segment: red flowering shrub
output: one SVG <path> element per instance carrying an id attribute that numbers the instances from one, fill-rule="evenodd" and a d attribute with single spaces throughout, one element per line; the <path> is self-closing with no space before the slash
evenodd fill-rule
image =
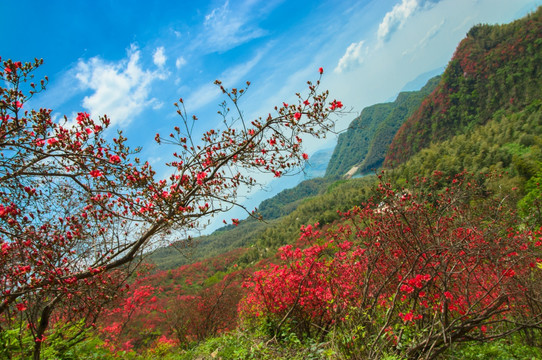
<path id="1" fill-rule="evenodd" d="M 276 331 L 287 321 L 301 336 L 324 336 L 334 329 L 335 338 L 342 338 L 339 346 L 350 356 L 357 354 L 362 358 L 378 358 L 384 352 L 396 352 L 411 358 L 436 356 L 455 342 L 492 339 L 524 328 L 540 326 L 542 313 L 539 270 L 535 265 L 541 261 L 542 230 L 524 229 L 504 199 L 494 199 L 468 175 L 458 175 L 444 188 L 433 186 L 442 182 L 438 173 L 433 179 L 421 179 L 409 189 L 395 190 L 390 183 L 380 183 L 374 200 L 343 214 L 343 219 L 325 232 L 302 228 L 301 241 L 308 245 L 304 248 L 282 247 L 279 252 L 283 264 L 270 266 L 257 272 L 245 284 L 249 291 L 240 308 L 245 319 L 264 318 L 274 323 Z"/>
<path id="2" fill-rule="evenodd" d="M 225 255 L 207 261 L 213 263 L 212 269 L 200 268 L 201 263 L 187 265 L 169 272 L 161 271 L 149 274 L 140 274 L 125 293 L 117 298 L 104 312 L 105 316 L 101 317 L 97 325 L 106 347 L 113 353 L 125 350 L 132 350 L 143 354 L 145 350 L 150 351 L 164 339 L 175 339 L 174 343 L 185 345 L 235 328 L 237 324 L 237 307 L 242 295 L 241 281 L 245 271 L 236 271 L 226 274 L 216 273 L 217 283 L 202 287 L 210 274 L 228 260 Z M 180 284 L 185 281 L 187 286 Z M 172 276 L 166 279 L 168 273 Z M 223 274 L 221 280 L 217 279 Z M 167 284 L 170 279 L 172 284 Z"/>
<path id="3" fill-rule="evenodd" d="M 241 286 L 241 282 L 240 278 L 243 274 L 239 272 L 234 272 L 227 275 L 219 282 L 192 295 L 181 295 L 173 296 L 169 299 L 168 306 L 169 311 L 165 314 L 166 322 L 179 342 L 185 344 L 194 341 L 203 341 L 205 338 L 219 334 L 229 330 L 233 330 L 237 325 L 237 306 L 243 294 Z"/>

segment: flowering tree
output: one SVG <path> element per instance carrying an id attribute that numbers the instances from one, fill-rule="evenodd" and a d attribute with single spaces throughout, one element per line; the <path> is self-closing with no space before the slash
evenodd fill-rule
<path id="1" fill-rule="evenodd" d="M 408 358 L 435 358 L 454 343 L 469 341 L 488 341 L 527 328 L 540 330 L 542 323 L 542 300 L 539 264 L 541 260 L 542 230 L 529 230 L 520 225 L 507 199 L 496 199 L 470 176 L 462 174 L 450 180 L 448 187 L 439 172 L 429 179 L 420 179 L 408 189 L 394 189 L 390 183 L 380 183 L 376 200 L 345 213 L 342 221 L 326 231 L 310 226 L 303 228 L 300 240 L 305 249 L 288 245 L 280 249 L 280 255 L 285 264 L 273 265 L 257 272 L 244 284 L 250 291 L 240 306 L 246 319 L 265 317 L 275 323 L 276 331 L 287 321 L 299 334 L 306 336 L 324 336 L 330 332 L 342 351 L 350 357 L 381 358 L 383 353 L 392 352 Z"/>
<path id="2" fill-rule="evenodd" d="M 247 89 L 226 89 L 217 81 L 227 100 L 220 111 L 225 123 L 223 128 L 208 130 L 199 141 L 192 135 L 192 119 L 185 111 L 182 99 L 176 104 L 182 123 L 166 140 L 156 135 L 156 141 L 177 145 L 179 149 L 171 163 L 172 175 L 167 179 L 157 179 L 149 164 L 138 160 L 121 133 L 110 141 L 106 135 L 109 119 L 105 116 L 96 121 L 85 113 L 79 113 L 74 121 L 53 121 L 51 109 L 27 110 L 24 106 L 35 93 L 44 89 L 47 79 L 33 84 L 33 71 L 43 62 L 23 63 L 6 60 L 0 72 L 0 79 L 5 85 L 0 90 L 0 311 L 2 336 L 5 330 L 26 323 L 34 341 L 33 356 L 37 360 L 51 320 L 60 319 L 67 320 L 79 316 L 86 319 L 85 310 L 99 311 L 103 302 L 117 292 L 133 262 L 151 244 L 169 239 L 172 233 L 202 226 L 200 220 L 236 205 L 236 191 L 242 185 L 253 186 L 256 181 L 243 169 L 265 171 L 280 177 L 302 163 L 307 157 L 301 149 L 302 135 L 322 136 L 334 126 L 328 115 L 343 106 L 339 101 L 328 102 L 328 92 L 318 93 L 319 80 L 314 84 L 310 82 L 307 97 L 299 95 L 297 104 L 276 107 L 274 114 L 247 122 L 239 108 L 239 101 Z"/>

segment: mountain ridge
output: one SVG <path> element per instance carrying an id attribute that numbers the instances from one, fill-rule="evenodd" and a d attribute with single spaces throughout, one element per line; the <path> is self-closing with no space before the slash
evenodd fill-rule
<path id="1" fill-rule="evenodd" d="M 358 174 L 366 174 L 379 167 L 382 163 L 385 157 L 387 149 L 399 127 L 419 106 L 424 98 L 435 88 L 440 78 L 438 76 L 430 79 L 420 90 L 400 92 L 393 102 L 376 104 L 363 109 L 360 115 L 351 122 L 346 132 L 340 134 L 334 151 L 326 170 L 326 176 L 344 176 L 348 178 Z"/>
<path id="2" fill-rule="evenodd" d="M 390 168 L 404 162 L 417 152 L 433 143 L 443 141 L 476 125 L 486 123 L 496 111 L 515 111 L 522 108 L 538 97 L 542 86 L 542 8 L 522 19 L 503 25 L 478 25 L 472 28 L 458 46 L 443 75 L 440 83 L 415 112 L 401 127 L 395 136 L 390 146 L 384 162 L 385 167 Z"/>

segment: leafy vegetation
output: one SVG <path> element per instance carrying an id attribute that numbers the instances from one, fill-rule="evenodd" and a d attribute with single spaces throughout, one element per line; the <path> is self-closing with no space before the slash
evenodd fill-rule
<path id="1" fill-rule="evenodd" d="M 323 178 L 316 178 L 314 179 L 306 180 L 292 188 L 284 190 L 275 196 L 262 202 L 259 207 L 258 211 L 264 219 L 275 219 L 289 214 L 305 199 L 316 195 L 322 192 L 335 179 Z"/>

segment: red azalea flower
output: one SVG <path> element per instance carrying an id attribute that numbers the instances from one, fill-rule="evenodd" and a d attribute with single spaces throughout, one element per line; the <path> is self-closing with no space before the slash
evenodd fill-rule
<path id="1" fill-rule="evenodd" d="M 94 170 L 92 170 L 89 174 L 94 178 L 95 178 L 103 176 L 103 173 L 96 169 Z"/>

